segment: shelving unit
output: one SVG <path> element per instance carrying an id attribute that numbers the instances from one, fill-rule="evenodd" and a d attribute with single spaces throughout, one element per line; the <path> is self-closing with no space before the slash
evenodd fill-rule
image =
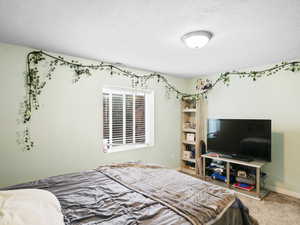
<path id="1" fill-rule="evenodd" d="M 196 145 L 196 142 L 194 141 L 189 141 L 183 140 L 182 143 L 188 145 Z M 187 133 L 189 132 L 184 132 Z"/>
<path id="2" fill-rule="evenodd" d="M 185 113 L 192 112 L 196 112 L 196 108 L 194 109 L 183 109 L 184 114 Z"/>
<path id="3" fill-rule="evenodd" d="M 250 162 L 246 162 L 238 160 L 212 156 L 212 154 L 208 153 L 209 154 L 205 154 L 201 155 L 201 156 L 203 160 L 202 164 L 203 168 L 203 172 L 202 179 L 203 179 L 212 183 L 220 186 L 225 187 L 232 189 L 241 194 L 255 199 L 260 200 L 266 196 L 269 192 L 269 191 L 261 187 L 261 178 L 260 173 L 262 168 L 266 163 L 267 162 L 259 161 L 255 160 Z M 256 185 L 254 190 L 250 191 L 243 190 L 232 186 L 230 183 L 230 177 L 229 179 L 230 173 L 230 165 L 233 164 L 242 165 L 244 166 L 251 167 L 256 169 Z M 227 181 L 226 183 L 221 181 L 215 180 L 210 177 L 206 176 L 206 162 L 205 164 L 206 159 L 213 159 L 222 161 L 226 162 L 226 171 Z"/>
<path id="4" fill-rule="evenodd" d="M 183 129 L 183 133 L 184 132 L 196 133 L 196 129 Z"/>
<path id="5" fill-rule="evenodd" d="M 204 108 L 202 99 L 198 100 L 198 101 L 186 98 L 182 100 L 181 105 L 182 120 L 181 151 L 181 164 L 180 171 L 190 175 L 199 177 L 202 173 L 201 174 L 202 169 L 201 164 L 202 164 L 200 150 L 200 141 L 204 139 L 204 130 L 205 122 L 204 113 L 202 113 Z"/>
<path id="6" fill-rule="evenodd" d="M 184 168 L 184 167 L 179 170 L 182 172 L 193 176 L 197 176 L 196 171 L 195 169 Z"/>

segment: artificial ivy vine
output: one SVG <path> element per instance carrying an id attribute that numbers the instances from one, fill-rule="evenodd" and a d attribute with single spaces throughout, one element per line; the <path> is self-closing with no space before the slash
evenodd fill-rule
<path id="1" fill-rule="evenodd" d="M 147 82 L 150 80 L 155 79 L 165 87 L 168 93 L 174 93 L 178 99 L 187 98 L 195 99 L 196 100 L 206 95 L 209 90 L 216 86 L 219 82 L 223 82 L 224 84 L 229 85 L 231 76 L 238 76 L 241 78 L 249 78 L 255 81 L 259 78 L 272 75 L 281 70 L 285 70 L 294 72 L 296 71 L 300 71 L 300 61 L 288 62 L 283 62 L 265 70 L 244 72 L 236 71 L 221 73 L 215 81 L 199 79 L 196 87 L 197 93 L 193 94 L 186 93 L 179 90 L 167 80 L 165 76 L 156 72 L 143 75 L 140 75 L 135 73 L 115 64 L 101 62 L 97 64 L 92 64 L 86 65 L 74 60 L 66 60 L 60 56 L 55 56 L 42 51 L 32 51 L 27 54 L 26 89 L 26 97 L 24 101 L 24 107 L 23 122 L 25 126 L 24 138 L 25 150 L 30 150 L 34 147 L 34 143 L 31 139 L 29 126 L 31 119 L 33 110 L 39 110 L 39 100 L 38 98 L 47 82 L 52 79 L 55 70 L 57 66 L 64 66 L 69 68 L 74 71 L 74 83 L 78 82 L 83 76 L 91 76 L 93 71 L 106 71 L 111 75 L 123 76 L 131 79 L 133 87 L 147 87 Z M 46 61 L 49 66 L 46 76 L 42 77 L 39 72 L 38 65 L 41 61 Z"/>

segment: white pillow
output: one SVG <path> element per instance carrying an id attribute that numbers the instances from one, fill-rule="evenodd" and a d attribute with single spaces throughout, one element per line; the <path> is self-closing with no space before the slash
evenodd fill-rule
<path id="1" fill-rule="evenodd" d="M 53 194 L 48 191 L 36 189 L 20 189 L 18 190 L 0 191 L 0 225 L 64 225 L 63 216 L 61 212 L 61 207 L 59 202 Z"/>

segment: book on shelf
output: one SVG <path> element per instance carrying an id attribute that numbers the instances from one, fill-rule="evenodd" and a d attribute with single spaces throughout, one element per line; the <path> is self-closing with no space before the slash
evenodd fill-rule
<path id="1" fill-rule="evenodd" d="M 232 185 L 233 187 L 248 191 L 252 191 L 255 187 L 252 185 L 241 183 L 236 183 Z"/>

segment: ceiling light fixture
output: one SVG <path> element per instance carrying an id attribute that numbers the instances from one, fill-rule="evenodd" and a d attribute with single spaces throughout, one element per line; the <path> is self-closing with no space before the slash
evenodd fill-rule
<path id="1" fill-rule="evenodd" d="M 207 31 L 192 31 L 194 32 L 190 32 L 184 35 L 183 34 L 182 40 L 185 45 L 190 48 L 201 48 L 207 44 L 210 39 L 211 39 L 213 35 L 211 32 Z"/>

